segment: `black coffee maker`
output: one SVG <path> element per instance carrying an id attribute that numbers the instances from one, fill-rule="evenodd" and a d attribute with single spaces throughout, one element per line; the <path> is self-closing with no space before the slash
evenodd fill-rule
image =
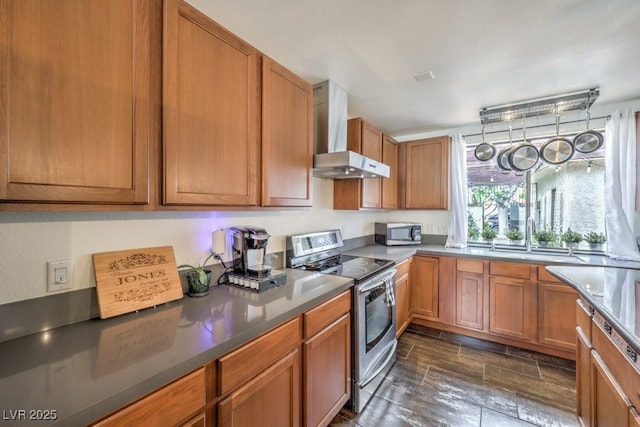
<path id="1" fill-rule="evenodd" d="M 271 270 L 271 266 L 265 264 L 266 247 L 270 236 L 264 228 L 252 226 L 239 226 L 231 228 L 232 234 L 232 244 L 233 266 L 235 273 L 258 277 L 262 277 L 269 274 Z"/>
<path id="2" fill-rule="evenodd" d="M 233 271 L 227 274 L 228 284 L 259 292 L 281 285 L 286 283 L 286 272 L 278 270 L 273 270 L 270 265 L 265 263 L 266 247 L 270 236 L 264 228 L 252 226 L 238 226 L 231 228 L 232 238 Z"/>

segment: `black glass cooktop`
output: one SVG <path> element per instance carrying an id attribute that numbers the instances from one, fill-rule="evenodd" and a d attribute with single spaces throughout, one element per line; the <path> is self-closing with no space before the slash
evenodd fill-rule
<path id="1" fill-rule="evenodd" d="M 361 280 L 372 275 L 381 270 L 393 265 L 393 261 L 363 257 L 358 257 L 340 254 L 333 257 L 311 263 L 305 264 L 304 269 L 319 271 L 323 273 L 335 274 L 340 276 L 352 278 L 356 280 Z"/>

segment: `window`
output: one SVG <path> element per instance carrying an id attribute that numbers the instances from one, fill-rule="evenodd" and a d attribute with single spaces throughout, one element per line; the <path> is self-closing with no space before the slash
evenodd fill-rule
<path id="1" fill-rule="evenodd" d="M 490 160 L 480 161 L 474 155 L 475 145 L 469 145 L 467 149 L 468 223 L 468 241 L 482 243 L 488 241 L 482 237 L 482 229 L 493 230 L 496 236 L 494 243 L 523 246 L 526 233 L 527 214 L 534 219 L 536 232 L 547 231 L 556 238 L 547 245 L 553 247 L 564 247 L 560 237 L 569 229 L 582 235 L 583 239 L 577 248 L 583 250 L 601 250 L 601 246 L 591 245 L 584 239 L 588 233 L 604 234 L 604 146 L 591 153 L 580 153 L 576 151 L 569 161 L 560 165 L 548 164 L 541 159 L 533 168 L 526 172 L 516 172 L 512 170 L 505 170 L 497 164 L 497 156 Z M 498 153 L 509 147 L 510 142 L 494 144 Z M 539 149 L 549 138 L 530 141 Z M 533 245 L 544 246 L 544 241 L 538 242 L 535 237 L 545 238 L 540 234 L 534 236 Z M 574 135 L 564 135 L 571 141 Z"/>

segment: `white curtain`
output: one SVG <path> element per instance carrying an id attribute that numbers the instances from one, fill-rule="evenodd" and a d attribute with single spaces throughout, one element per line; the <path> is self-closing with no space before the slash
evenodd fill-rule
<path id="1" fill-rule="evenodd" d="M 607 123 L 605 129 L 605 143 L 606 147 L 605 166 L 605 226 L 608 252 L 611 257 L 630 260 L 640 260 L 640 253 L 637 246 L 634 229 L 634 219 L 636 184 L 636 133 L 634 113 L 630 108 L 621 113 L 618 109 L 611 113 L 611 118 Z"/>
<path id="2" fill-rule="evenodd" d="M 451 165 L 450 178 L 451 186 L 451 207 L 452 213 L 448 236 L 445 247 L 462 248 L 466 247 L 467 235 L 467 175 L 466 152 L 466 142 L 461 134 L 454 134 L 452 139 L 451 154 Z"/>

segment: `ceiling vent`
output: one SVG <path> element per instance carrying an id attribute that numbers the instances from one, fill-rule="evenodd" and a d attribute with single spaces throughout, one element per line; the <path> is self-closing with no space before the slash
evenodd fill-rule
<path id="1" fill-rule="evenodd" d="M 593 88 L 593 89 L 542 98 L 515 103 L 483 108 L 479 112 L 481 124 L 485 125 L 490 123 L 512 121 L 529 117 L 554 114 L 566 111 L 588 109 L 596 100 L 599 96 L 599 88 Z"/>

